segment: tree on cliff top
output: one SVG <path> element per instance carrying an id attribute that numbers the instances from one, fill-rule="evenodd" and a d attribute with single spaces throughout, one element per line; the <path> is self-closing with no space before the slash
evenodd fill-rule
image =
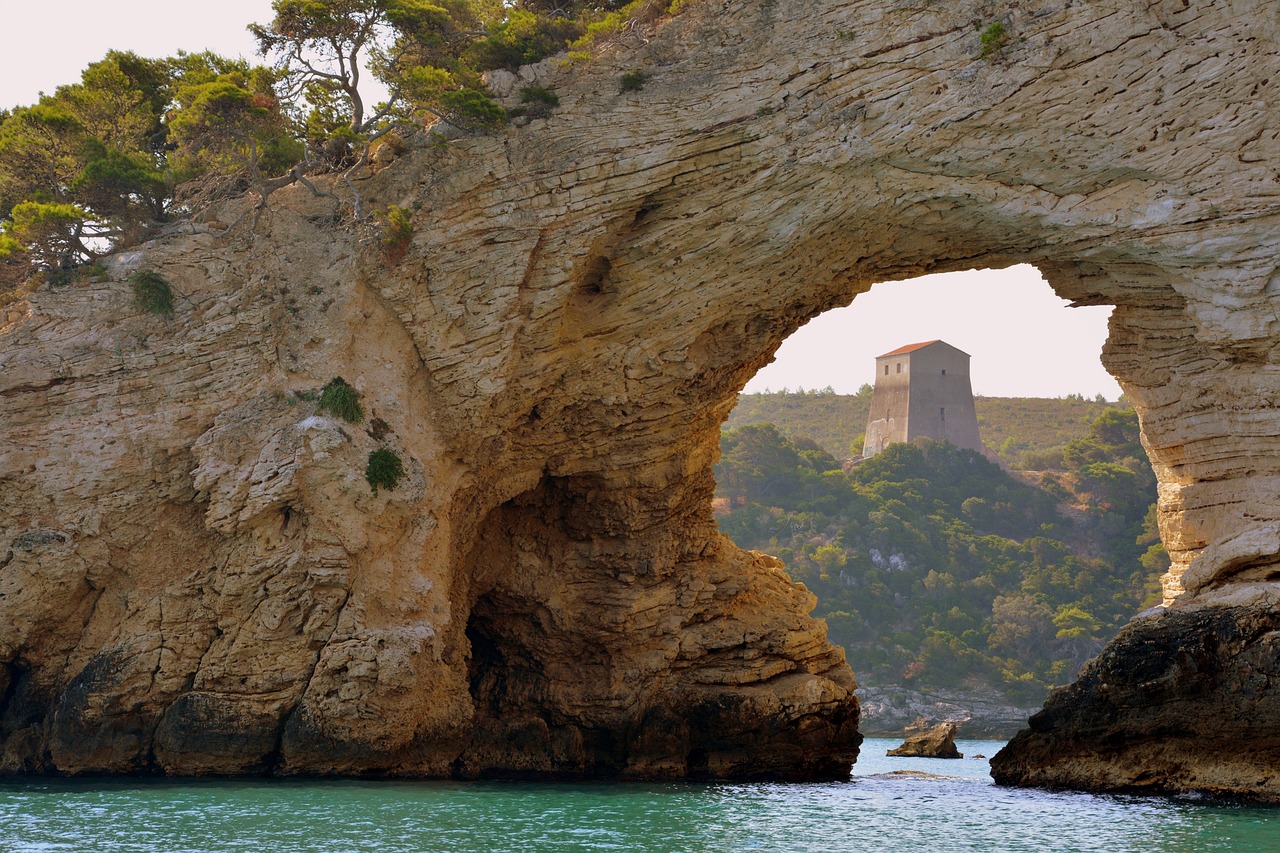
<path id="1" fill-rule="evenodd" d="M 220 183 L 224 194 L 262 188 L 264 176 L 286 174 L 303 156 L 275 97 L 273 71 L 204 52 L 156 60 L 110 51 L 105 58 L 88 66 L 77 83 L 62 86 L 36 104 L 15 109 L 0 119 L 0 277 L 12 293 L 16 282 L 40 271 L 59 274 L 147 238 L 158 225 L 194 209 L 192 187 Z"/>
<path id="2" fill-rule="evenodd" d="M 364 144 L 417 112 L 435 114 L 462 128 L 484 129 L 503 122 L 508 114 L 485 93 L 481 73 L 491 68 L 514 68 L 558 52 L 585 32 L 589 21 L 617 5 L 617 0 L 340 0 L 273 0 L 273 21 L 249 26 L 263 55 L 275 58 L 274 70 L 205 53 L 154 60 L 114 51 L 86 69 L 80 82 L 61 87 L 32 106 L 0 111 L 0 284 L 9 295 L 34 271 L 63 272 L 147 238 L 158 224 L 192 213 L 218 199 L 250 192 L 259 196 L 258 213 L 272 190 L 299 181 L 322 193 L 305 177 L 313 169 L 365 162 L 352 155 L 352 143 Z M 370 113 L 361 89 L 362 61 L 389 89 L 389 98 Z M 359 197 L 351 205 L 361 218 Z M 311 158 L 303 140 L 314 145 Z"/>
<path id="3" fill-rule="evenodd" d="M 257 40 L 259 52 L 265 57 L 274 55 L 283 86 L 282 95 L 300 99 L 311 85 L 320 84 L 324 89 L 341 91 L 347 99 L 349 108 L 348 125 L 353 132 L 362 132 L 381 116 L 376 114 L 366 122 L 364 98 L 360 90 L 362 63 L 378 40 L 386 37 L 391 25 L 387 14 L 390 3 L 386 0 L 275 0 L 271 6 L 277 15 L 269 24 L 251 24 L 248 28 Z"/>
<path id="4" fill-rule="evenodd" d="M 175 174 L 181 179 L 183 202 L 198 205 L 201 200 L 229 194 L 228 189 L 244 184 L 259 197 L 259 209 L 273 190 L 299 179 L 294 167 L 303 159 L 303 147 L 293 137 L 273 90 L 274 74 L 270 69 L 248 67 L 247 63 L 223 61 L 188 72 L 175 92 L 176 105 L 170 116 L 169 127 L 173 148 L 172 162 Z"/>
<path id="5" fill-rule="evenodd" d="M 249 26 L 262 56 L 272 57 L 281 76 L 281 99 L 306 102 L 310 110 L 301 119 L 308 141 L 315 147 L 337 140 L 337 149 L 357 138 L 375 136 L 418 110 L 465 127 L 486 127 L 503 117 L 503 110 L 486 94 L 481 72 L 497 68 L 512 70 L 563 50 L 586 32 L 591 18 L 619 4 L 611 0 L 545 4 L 534 0 L 512 3 L 501 0 L 274 0 L 272 22 Z M 371 110 L 361 89 L 365 64 L 371 73 L 388 88 L 388 99 Z"/>
<path id="6" fill-rule="evenodd" d="M 420 100 L 424 93 L 433 96 L 473 81 L 454 79 L 475 76 L 458 59 L 471 42 L 485 35 L 485 22 L 500 18 L 505 6 L 494 0 L 273 0 L 274 19 L 270 23 L 249 25 L 263 57 L 274 57 L 284 100 L 305 101 L 312 107 L 305 121 L 309 138 L 375 133 L 385 119 L 405 116 L 405 99 Z M 361 89 L 362 65 L 367 63 L 374 76 L 389 88 L 389 98 L 370 113 Z M 423 75 L 424 70 L 441 72 Z"/>
<path id="7" fill-rule="evenodd" d="M 30 265 L 42 269 L 69 268 L 144 237 L 151 224 L 166 219 L 173 189 L 165 171 L 164 130 L 161 113 L 165 99 L 158 87 L 163 75 L 158 62 L 114 51 L 85 70 L 79 83 L 62 86 L 33 106 L 17 108 L 0 122 L 0 215 L 7 238 L 0 249 L 8 258 L 21 253 Z"/>

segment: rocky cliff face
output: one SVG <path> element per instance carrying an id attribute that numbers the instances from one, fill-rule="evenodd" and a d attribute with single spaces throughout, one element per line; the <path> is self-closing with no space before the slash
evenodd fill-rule
<path id="1" fill-rule="evenodd" d="M 1179 607 L 1135 620 L 1081 674 L 1077 682 L 1050 696 L 1043 710 L 1031 718 L 1031 725 L 992 759 L 992 775 L 998 782 L 1024 785 L 1165 793 L 1191 790 L 1280 803 L 1275 776 L 1280 773 L 1280 743 L 1275 722 L 1280 718 L 1280 698 L 1275 687 L 1280 675 L 1280 612 L 1274 595 L 1269 600 Z"/>
<path id="2" fill-rule="evenodd" d="M 1035 262 L 1064 297 L 1117 305 L 1104 358 L 1139 409 L 1161 485 L 1161 529 L 1176 563 L 1165 584 L 1174 606 L 1125 635 L 1139 638 L 1186 611 L 1270 613 L 1280 565 L 1277 313 L 1280 172 L 1275 115 L 1277 21 L 1273 4 L 1258 1 L 782 2 L 705 3 L 609 48 L 589 66 L 526 68 L 525 79 L 557 87 L 561 105 L 548 120 L 388 158 L 355 181 L 364 209 L 412 208 L 415 235 L 402 257 L 385 254 L 374 231 L 304 190 L 280 192 L 255 234 L 181 231 L 111 261 L 105 279 L 40 291 L 5 315 L 0 340 L 0 766 L 4 772 L 347 773 L 819 778 L 846 774 L 858 741 L 853 676 L 777 560 L 739 551 L 716 532 L 709 507 L 718 428 L 739 389 L 797 326 L 881 281 L 974 266 Z M 1012 748 L 1044 772 L 1004 778 L 1040 784 L 1110 785 L 1053 770 L 1070 719 L 1089 713 L 1087 679 L 1055 720 Z M 137 312 L 126 279 L 137 268 L 161 272 L 181 296 L 170 321 Z M 1138 714 L 1110 716 L 1113 761 L 1167 761 L 1167 787 L 1195 784 L 1166 751 L 1126 751 Z M 359 391 L 366 419 L 353 425 L 317 412 L 310 393 L 338 375 Z M 1250 789 L 1276 790 L 1272 763 L 1249 756 L 1244 727 L 1221 733 Z M 363 476 L 368 453 L 385 446 L 405 460 L 406 480 L 374 494 Z M 1195 688 L 1200 708 L 1227 701 L 1228 679 Z M 648 76 L 641 91 L 620 92 L 620 75 L 637 68 Z M 1008 36 L 984 56 L 981 34 L 998 21 Z M 1266 660 L 1266 633 L 1239 633 Z M 514 101 L 520 80 L 494 81 Z M 235 204 L 209 218 L 235 220 Z"/>
<path id="3" fill-rule="evenodd" d="M 900 738 L 920 721 L 956 723 L 959 738 L 1008 741 L 1027 726 L 1027 721 L 1039 708 L 1014 706 L 1005 697 L 977 694 L 971 691 L 939 690 L 924 693 L 899 687 L 871 688 L 863 686 L 857 692 L 860 708 L 859 730 L 866 736 Z"/>

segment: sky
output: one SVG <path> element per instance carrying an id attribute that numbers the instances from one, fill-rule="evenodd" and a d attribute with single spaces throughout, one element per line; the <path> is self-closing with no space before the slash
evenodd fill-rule
<path id="1" fill-rule="evenodd" d="M 1111 307 L 1072 307 L 1055 295 L 1034 266 L 1020 265 L 1001 270 L 978 270 L 926 276 L 906 281 L 877 284 L 847 307 L 828 311 L 808 323 L 784 342 L 771 365 L 766 366 L 746 385 L 746 392 L 831 388 L 840 393 L 854 393 L 864 383 L 874 384 L 874 357 L 907 344 L 941 339 L 971 355 L 971 381 L 975 395 L 1008 397 L 1062 397 L 1072 393 L 1117 400 L 1122 390 L 1101 365 L 1100 352 L 1106 336 Z"/>
<path id="2" fill-rule="evenodd" d="M 940 338 L 970 354 L 973 389 L 979 395 L 1060 397 L 1073 393 L 1117 399 L 1121 389 L 1098 362 L 1110 308 L 1067 308 L 1031 266 L 1020 266 L 1001 271 L 970 271 L 877 285 L 847 308 L 830 311 L 807 324 L 783 344 L 775 360 L 748 383 L 746 391 L 831 387 L 841 393 L 853 393 L 864 383 L 874 383 L 874 356 L 907 344 Z M 245 25 L 271 20 L 271 0 L 221 0 L 215 3 L 162 3 L 155 0 L 60 0 L 56 5 L 3 0 L 7 48 L 0 52 L 0 109 L 29 104 L 64 83 L 77 81 L 81 70 L 111 49 L 132 50 L 149 58 L 210 49 L 224 55 L 254 58 L 254 43 Z"/>
<path id="3" fill-rule="evenodd" d="M 26 0 L 0 0 L 4 15 L 5 49 L 0 51 L 0 108 L 33 103 L 41 92 L 52 93 L 59 84 L 76 82 L 83 68 L 112 49 L 133 51 L 147 57 L 170 56 L 182 50 L 193 53 L 209 49 L 224 55 L 254 57 L 254 41 L 246 29 L 247 24 L 271 20 L 271 0 L 219 0 L 212 2 L 144 0 L 57 0 L 48 4 Z"/>

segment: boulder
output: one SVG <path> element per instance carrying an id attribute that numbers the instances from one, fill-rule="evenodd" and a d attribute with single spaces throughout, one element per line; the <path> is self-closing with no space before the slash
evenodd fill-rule
<path id="1" fill-rule="evenodd" d="M 953 722 L 943 722 L 915 734 L 908 733 L 902 746 L 887 751 L 886 755 L 896 757 L 919 757 L 957 759 L 964 757 L 957 749 L 954 740 L 957 725 Z"/>

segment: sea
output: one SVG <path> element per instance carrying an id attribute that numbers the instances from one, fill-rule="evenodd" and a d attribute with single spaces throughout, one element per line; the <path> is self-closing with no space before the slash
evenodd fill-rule
<path id="1" fill-rule="evenodd" d="M 83 779 L 0 780 L 0 852 L 49 853 L 56 851 L 131 853 L 367 853 L 598 851 L 706 852 L 763 851 L 979 852 L 1024 851 L 1154 851 L 1176 853 L 1280 851 L 1280 810 L 1198 799 L 1099 795 L 1002 788 L 992 784 L 987 759 L 1003 745 L 993 741 L 958 741 L 964 759 L 888 758 L 884 753 L 898 742 L 867 738 L 850 782 L 807 784 L 690 784 L 454 782 L 241 779 L 237 780 Z"/>

